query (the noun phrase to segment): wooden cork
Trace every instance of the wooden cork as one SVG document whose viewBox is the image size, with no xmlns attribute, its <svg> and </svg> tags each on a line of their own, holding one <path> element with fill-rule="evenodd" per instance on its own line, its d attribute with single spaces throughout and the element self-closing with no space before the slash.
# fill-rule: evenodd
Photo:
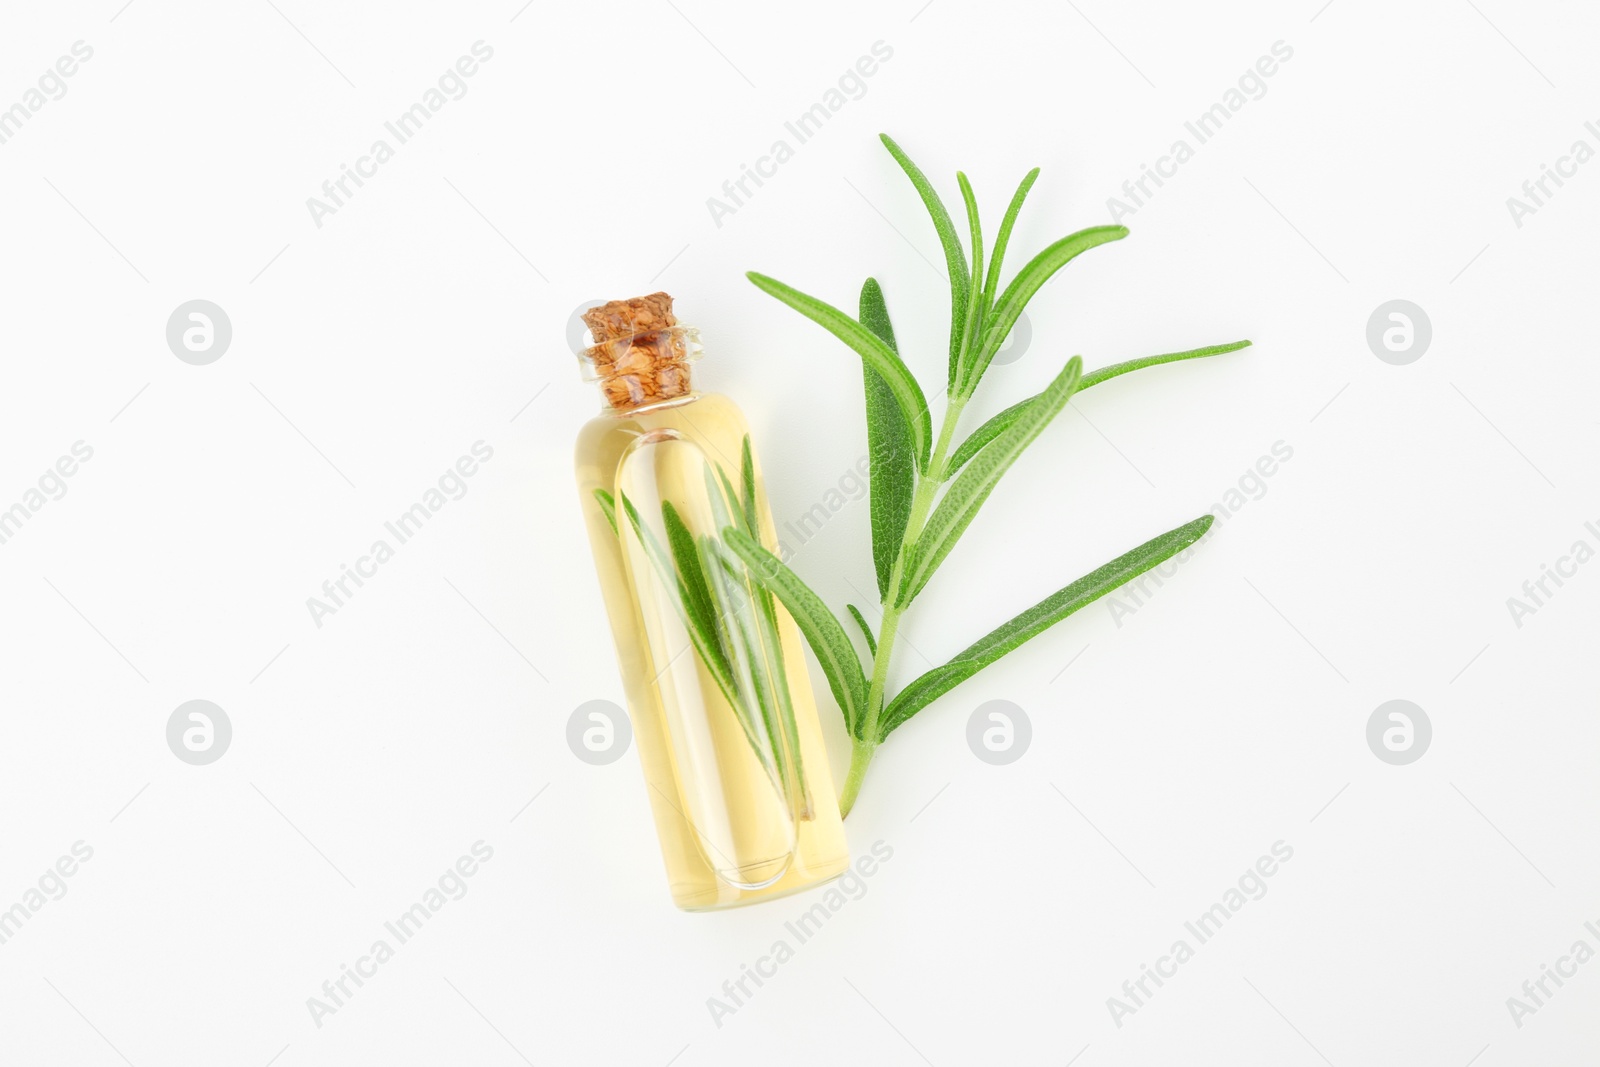
<svg viewBox="0 0 1600 1067">
<path fill-rule="evenodd" d="M 672 297 L 662 291 L 647 296 L 612 301 L 584 312 L 582 318 L 595 342 L 587 351 L 606 400 L 613 408 L 624 409 L 686 395 L 690 390 L 688 347 L 672 311 Z"/>
</svg>

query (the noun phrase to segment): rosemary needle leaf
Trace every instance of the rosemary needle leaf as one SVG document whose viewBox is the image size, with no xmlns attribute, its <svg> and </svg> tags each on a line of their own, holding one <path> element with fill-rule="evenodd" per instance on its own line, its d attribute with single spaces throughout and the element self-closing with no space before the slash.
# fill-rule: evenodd
<svg viewBox="0 0 1600 1067">
<path fill-rule="evenodd" d="M 684 624 L 691 643 L 720 690 L 731 705 L 738 705 L 739 697 L 735 684 L 729 673 L 725 650 L 722 646 L 714 624 L 707 626 L 698 621 L 689 608 L 689 593 L 681 575 L 676 573 L 673 559 L 663 547 L 653 531 L 643 520 L 638 510 L 625 494 L 618 494 L 632 534 L 638 541 L 650 562 L 657 579 L 669 593 L 675 610 Z"/>
<path fill-rule="evenodd" d="M 1028 302 L 1054 273 L 1081 253 L 1100 245 L 1126 237 L 1129 231 L 1123 226 L 1099 226 L 1085 229 L 1061 239 L 1041 251 L 1020 270 L 997 300 L 992 317 L 985 327 L 982 340 L 963 380 L 957 383 L 956 395 L 970 396 Z"/>
<path fill-rule="evenodd" d="M 925 175 L 909 158 L 895 141 L 886 134 L 880 134 L 880 139 L 911 181 L 932 219 L 944 252 L 951 289 L 951 327 L 947 389 L 954 390 L 958 361 L 971 286 L 966 270 L 966 256 L 948 211 Z"/>
<path fill-rule="evenodd" d="M 932 442 L 931 418 L 926 400 L 916 380 L 899 356 L 870 330 L 834 307 L 774 279 L 756 272 L 748 272 L 747 276 L 755 285 L 819 324 L 855 350 L 867 364 L 877 371 L 889 387 L 911 430 L 919 469 L 926 469 Z"/>
<path fill-rule="evenodd" d="M 984 288 L 984 303 L 991 308 L 998 291 L 1000 268 L 1011 233 L 1025 198 L 1041 171 L 1036 166 L 1024 178 L 1016 191 L 1004 216 L 993 251 Z"/>
<path fill-rule="evenodd" d="M 611 529 L 614 534 L 619 534 L 615 512 L 615 501 L 611 493 L 602 488 L 595 488 L 594 494 Z"/>
<path fill-rule="evenodd" d="M 945 478 L 951 477 L 985 446 L 1015 421 L 1041 394 L 1035 394 L 1003 410 L 978 427 L 955 451 L 946 465 Z"/>
<path fill-rule="evenodd" d="M 967 314 L 962 331 L 962 339 L 957 359 L 956 380 L 963 379 L 979 348 L 981 334 L 988 309 L 982 297 L 983 277 L 983 252 L 981 226 L 975 194 L 965 173 L 958 172 L 957 177 L 968 219 L 972 247 L 970 289 L 972 297 L 968 302 Z"/>
<path fill-rule="evenodd" d="M 1229 353 L 1251 346 L 1252 342 L 1247 339 L 1234 342 L 1177 352 L 1138 358 L 1100 368 L 1084 376 L 1080 386 L 1080 391 L 1110 379 L 1135 370 L 1168 363 Z"/>
<path fill-rule="evenodd" d="M 847 609 L 860 628 L 866 642 L 870 655 L 875 657 L 877 653 L 877 644 L 871 629 L 860 610 L 854 604 L 847 604 Z"/>
<path fill-rule="evenodd" d="M 676 569 L 684 608 L 690 623 L 706 644 L 720 647 L 718 636 L 719 614 L 714 604 L 695 538 L 672 503 L 667 501 L 662 503 L 662 517 L 668 543 Z"/>
<path fill-rule="evenodd" d="M 1080 393 L 1111 378 L 1136 370 L 1168 363 L 1229 353 L 1251 346 L 1249 339 L 1184 351 L 1138 358 L 1100 368 L 1083 376 L 1077 388 Z M 1012 423 L 1039 394 L 1035 394 L 1005 409 L 981 425 L 959 446 L 946 465 L 945 478 L 952 476 L 985 445 Z"/>
<path fill-rule="evenodd" d="M 753 535 L 760 530 L 753 456 L 750 434 L 746 433 L 743 438 L 741 450 L 741 500 L 745 526 Z"/>
<path fill-rule="evenodd" d="M 742 530 L 730 526 L 723 530 L 724 541 L 745 563 L 753 579 L 778 597 L 791 614 L 816 656 L 852 735 L 858 737 L 865 721 L 866 681 L 856 651 L 842 625 L 817 595 L 774 555 Z"/>
<path fill-rule="evenodd" d="M 1142 544 L 1065 587 L 990 632 L 944 664 L 916 678 L 885 707 L 879 741 L 931 702 L 1048 628 L 1121 585 L 1185 550 L 1205 535 L 1215 517 L 1208 514 Z"/>
<path fill-rule="evenodd" d="M 914 445 L 910 427 L 882 376 L 865 362 L 863 368 L 870 470 L 869 476 L 872 548 L 880 602 L 888 595 L 888 586 L 910 514 L 914 491 Z M 862 324 L 892 350 L 899 353 L 882 291 L 876 280 L 868 278 L 861 289 L 859 317 Z"/>
</svg>

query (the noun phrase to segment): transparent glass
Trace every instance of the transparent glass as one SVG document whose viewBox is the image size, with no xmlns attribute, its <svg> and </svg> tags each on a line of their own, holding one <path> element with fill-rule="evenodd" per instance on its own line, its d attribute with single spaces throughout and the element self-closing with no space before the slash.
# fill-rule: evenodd
<svg viewBox="0 0 1600 1067">
<path fill-rule="evenodd" d="M 791 893 L 838 876 L 850 860 L 798 629 L 783 607 L 755 584 L 721 535 L 727 525 L 746 530 L 773 551 L 777 540 L 753 448 L 746 467 L 748 428 L 738 408 L 724 396 L 692 394 L 632 409 L 605 411 L 582 428 L 575 456 L 580 499 L 613 632 L 634 731 L 674 901 L 690 911 L 738 905 Z"/>
</svg>

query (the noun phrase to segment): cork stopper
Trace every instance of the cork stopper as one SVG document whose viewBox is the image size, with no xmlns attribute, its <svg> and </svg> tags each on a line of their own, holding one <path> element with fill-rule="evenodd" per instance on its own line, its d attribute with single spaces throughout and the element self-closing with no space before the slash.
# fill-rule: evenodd
<svg viewBox="0 0 1600 1067">
<path fill-rule="evenodd" d="M 610 407 L 627 409 L 687 395 L 690 391 L 689 362 L 698 357 L 699 347 L 694 330 L 679 326 L 672 310 L 672 297 L 663 291 L 645 296 L 611 301 L 583 312 L 582 317 L 593 343 L 581 354 L 601 383 L 602 393 Z"/>
</svg>

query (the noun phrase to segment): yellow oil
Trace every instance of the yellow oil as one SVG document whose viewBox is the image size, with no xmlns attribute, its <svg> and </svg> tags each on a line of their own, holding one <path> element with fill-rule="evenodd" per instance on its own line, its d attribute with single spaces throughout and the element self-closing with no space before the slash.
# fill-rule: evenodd
<svg viewBox="0 0 1600 1067">
<path fill-rule="evenodd" d="M 645 535 L 629 524 L 619 502 L 614 530 L 594 492 L 631 501 L 647 527 L 668 501 L 696 532 L 711 532 L 719 523 L 704 468 L 711 463 L 738 486 L 747 424 L 735 404 L 718 394 L 691 395 L 645 407 L 605 411 L 582 428 L 576 451 L 576 472 L 585 519 L 614 637 L 633 729 L 674 901 L 681 909 L 698 910 L 740 905 L 791 893 L 842 874 L 850 859 L 798 629 L 780 603 L 775 607 L 776 629 L 793 722 L 777 729 L 799 757 L 775 771 L 717 686 L 689 639 L 671 586 L 653 569 Z M 753 463 L 757 520 L 762 542 L 775 551 L 777 541 L 757 461 Z"/>
</svg>

